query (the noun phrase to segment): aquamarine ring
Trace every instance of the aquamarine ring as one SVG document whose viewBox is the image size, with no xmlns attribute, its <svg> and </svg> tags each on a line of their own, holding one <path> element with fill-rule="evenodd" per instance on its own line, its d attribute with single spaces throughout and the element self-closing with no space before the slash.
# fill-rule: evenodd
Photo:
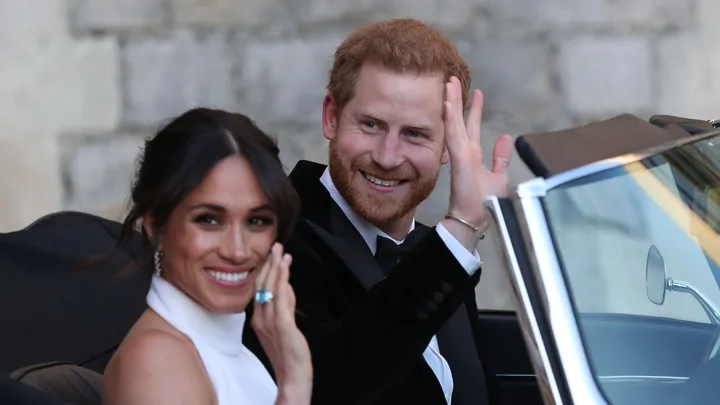
<svg viewBox="0 0 720 405">
<path fill-rule="evenodd" d="M 274 297 L 274 296 L 270 290 L 266 288 L 262 288 L 257 290 L 255 296 L 255 301 L 260 304 L 265 304 L 270 302 Z"/>
</svg>

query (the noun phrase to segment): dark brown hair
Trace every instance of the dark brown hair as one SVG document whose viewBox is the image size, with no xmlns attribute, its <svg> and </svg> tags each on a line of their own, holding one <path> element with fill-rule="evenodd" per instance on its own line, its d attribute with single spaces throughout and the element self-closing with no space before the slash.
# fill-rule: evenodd
<svg viewBox="0 0 720 405">
<path fill-rule="evenodd" d="M 196 108 L 183 113 L 165 126 L 153 137 L 146 140 L 144 148 L 138 161 L 136 174 L 131 189 L 131 207 L 123 223 L 118 242 L 118 247 L 130 236 L 143 216 L 149 213 L 153 220 L 152 228 L 155 235 L 160 234 L 173 210 L 200 184 L 215 165 L 229 156 L 238 155 L 247 159 L 269 201 L 270 206 L 277 216 L 278 232 L 278 241 L 286 242 L 298 218 L 300 209 L 299 197 L 285 173 L 278 154 L 279 150 L 275 141 L 262 131 L 246 115 L 205 108 Z M 151 241 L 143 228 L 144 239 L 148 248 L 154 247 L 155 240 Z"/>
</svg>

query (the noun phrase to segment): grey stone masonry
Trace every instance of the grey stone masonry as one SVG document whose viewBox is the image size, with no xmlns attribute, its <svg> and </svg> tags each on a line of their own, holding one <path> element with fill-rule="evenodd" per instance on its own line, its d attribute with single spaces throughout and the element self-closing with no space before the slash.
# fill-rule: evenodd
<svg viewBox="0 0 720 405">
<path fill-rule="evenodd" d="M 5 191 L 0 197 L 0 233 L 21 228 L 42 215 L 62 209 L 77 209 L 117 218 L 123 213 L 138 148 L 162 123 L 189 108 L 201 105 L 239 111 L 253 117 L 264 130 L 277 136 L 284 165 L 290 170 L 299 159 L 327 161 L 327 144 L 320 131 L 321 107 L 334 48 L 356 25 L 383 18 L 414 17 L 436 24 L 456 43 L 472 69 L 473 86 L 485 91 L 483 144 L 489 162 L 494 140 L 503 132 L 513 135 L 555 129 L 628 112 L 645 116 L 656 113 L 679 114 L 707 119 L 720 116 L 720 0 L 159 0 L 0 0 L 0 181 Z M 509 293 L 498 286 L 506 277 L 493 272 L 498 259 L 491 241 L 479 247 L 485 263 L 484 282 L 478 289 L 485 306 L 503 308 L 509 305 Z M 447 207 L 448 177 L 445 169 L 437 189 L 421 208 L 419 219 L 433 223 Z M 513 185 L 531 176 L 515 156 L 511 169 Z"/>
</svg>

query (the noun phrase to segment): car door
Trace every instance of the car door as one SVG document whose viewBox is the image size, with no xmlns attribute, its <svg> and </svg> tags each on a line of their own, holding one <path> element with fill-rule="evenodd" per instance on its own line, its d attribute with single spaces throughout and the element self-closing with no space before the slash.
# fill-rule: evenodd
<svg viewBox="0 0 720 405">
<path fill-rule="evenodd" d="M 668 144 L 659 149 L 591 164 L 545 179 L 540 178 L 521 184 L 510 199 L 491 198 L 487 204 L 493 214 L 506 259 L 525 338 L 545 403 L 582 404 L 683 404 L 690 400 L 717 398 L 720 375 L 720 356 L 716 356 L 719 343 L 720 314 L 715 303 L 720 302 L 717 273 L 720 256 L 717 210 L 708 209 L 708 197 L 720 178 L 720 132 L 716 132 Z"/>
</svg>

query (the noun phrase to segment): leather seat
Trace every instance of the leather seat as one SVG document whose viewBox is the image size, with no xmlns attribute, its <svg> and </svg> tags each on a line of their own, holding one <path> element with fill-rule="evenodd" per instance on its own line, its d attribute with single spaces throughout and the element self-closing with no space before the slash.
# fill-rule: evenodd
<svg viewBox="0 0 720 405">
<path fill-rule="evenodd" d="M 0 404 L 7 405 L 69 405 L 59 399 L 55 398 L 51 395 L 38 390 L 28 385 L 10 378 L 8 375 L 0 375 Z"/>
<path fill-rule="evenodd" d="M 10 378 L 42 392 L 64 404 L 73 405 L 101 405 L 102 375 L 96 372 L 68 362 L 48 362 L 24 367 L 10 373 Z"/>
</svg>

